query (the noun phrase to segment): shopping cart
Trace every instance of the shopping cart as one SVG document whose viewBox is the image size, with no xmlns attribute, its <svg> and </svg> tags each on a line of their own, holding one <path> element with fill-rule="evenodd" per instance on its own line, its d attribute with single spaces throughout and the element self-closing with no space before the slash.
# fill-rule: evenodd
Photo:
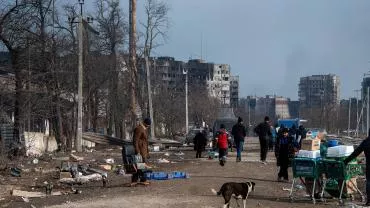
<svg viewBox="0 0 370 208">
<path fill-rule="evenodd" d="M 294 192 L 295 188 L 295 184 L 298 178 L 301 180 L 302 184 L 306 185 L 303 179 L 304 178 L 312 178 L 313 180 L 313 185 L 311 193 L 311 199 L 314 204 L 316 203 L 315 197 L 314 197 L 316 182 L 320 180 L 319 179 L 321 175 L 321 160 L 319 159 L 307 158 L 299 158 L 297 157 L 292 160 L 293 180 L 289 196 L 291 203 L 295 200 Z"/>
<path fill-rule="evenodd" d="M 326 192 L 330 193 L 334 191 L 339 191 L 339 202 L 343 204 L 343 192 L 345 184 L 353 178 L 357 176 L 365 175 L 364 174 L 364 169 L 363 165 L 355 163 L 350 163 L 346 165 L 344 164 L 343 160 L 339 159 L 324 159 L 322 161 L 323 173 L 325 173 L 326 179 L 324 182 L 324 187 L 325 187 L 330 184 L 327 183 L 329 182 L 335 185 L 333 185 L 327 186 L 331 188 L 326 190 L 328 191 Z M 363 202 L 365 199 L 364 194 L 358 189 L 357 184 L 353 184 L 353 186 L 357 192 L 361 195 Z M 337 189 L 338 190 L 333 190 L 333 189 Z"/>
</svg>

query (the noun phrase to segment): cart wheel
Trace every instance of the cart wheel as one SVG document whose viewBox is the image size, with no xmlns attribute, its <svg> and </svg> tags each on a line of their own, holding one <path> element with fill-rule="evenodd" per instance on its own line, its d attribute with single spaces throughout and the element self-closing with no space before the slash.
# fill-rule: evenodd
<svg viewBox="0 0 370 208">
<path fill-rule="evenodd" d="M 365 203 L 366 201 L 366 197 L 364 196 L 362 196 L 362 202 Z"/>
<path fill-rule="evenodd" d="M 314 198 L 313 197 L 312 202 L 315 206 L 316 202 L 316 199 Z"/>
<path fill-rule="evenodd" d="M 341 205 L 345 204 L 344 203 L 344 202 L 341 198 L 339 201 L 340 206 Z"/>
<path fill-rule="evenodd" d="M 294 202 L 294 198 L 291 196 L 289 196 L 289 202 L 292 203 Z"/>
</svg>

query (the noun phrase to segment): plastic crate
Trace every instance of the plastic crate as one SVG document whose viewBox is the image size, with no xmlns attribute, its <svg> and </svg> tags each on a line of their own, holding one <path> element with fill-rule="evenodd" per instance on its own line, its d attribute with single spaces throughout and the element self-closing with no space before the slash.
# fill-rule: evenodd
<svg viewBox="0 0 370 208">
<path fill-rule="evenodd" d="M 150 176 L 151 179 L 154 180 L 166 180 L 171 179 L 174 177 L 170 174 L 165 172 L 152 172 Z"/>
<path fill-rule="evenodd" d="M 175 171 L 171 173 L 173 178 L 175 179 L 179 179 L 188 178 L 188 177 L 187 173 L 183 172 Z"/>
<path fill-rule="evenodd" d="M 321 160 L 306 158 L 294 158 L 292 161 L 292 165 L 293 175 L 295 178 L 300 177 L 318 178 L 319 177 L 319 173 L 318 164 L 320 161 Z"/>
</svg>

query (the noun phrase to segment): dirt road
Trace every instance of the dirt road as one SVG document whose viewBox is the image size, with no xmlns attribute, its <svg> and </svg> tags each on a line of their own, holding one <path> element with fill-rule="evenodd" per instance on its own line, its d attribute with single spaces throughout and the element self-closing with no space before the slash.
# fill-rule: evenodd
<svg viewBox="0 0 370 208">
<path fill-rule="evenodd" d="M 92 208 L 99 207 L 124 207 L 141 208 L 145 207 L 160 208 L 168 208 L 172 207 L 187 208 L 202 208 L 222 207 L 223 202 L 223 198 L 216 196 L 211 193 L 210 188 L 219 189 L 222 184 L 226 182 L 233 182 L 254 181 L 256 184 L 256 191 L 252 193 L 247 201 L 247 207 L 314 207 L 307 198 L 291 203 L 288 198 L 288 191 L 282 190 L 291 187 L 290 183 L 280 183 L 276 181 L 277 175 L 277 170 L 272 152 L 269 153 L 268 161 L 269 163 L 265 165 L 259 162 L 259 146 L 256 138 L 250 138 L 246 143 L 246 149 L 243 155 L 243 161 L 239 163 L 235 163 L 235 152 L 231 152 L 225 166 L 221 167 L 216 160 L 208 160 L 207 158 L 195 159 L 195 153 L 191 151 L 180 150 L 186 155 L 175 155 L 179 150 L 169 151 L 170 157 L 164 156 L 164 152 L 150 154 L 156 171 L 183 171 L 190 174 L 190 179 L 182 179 L 159 181 L 151 181 L 151 185 L 147 187 L 126 187 L 125 184 L 128 183 L 130 178 L 112 174 L 110 176 L 110 181 L 107 188 L 101 187 L 101 184 L 90 184 L 86 186 L 78 187 L 83 193 L 63 196 L 55 196 L 42 199 L 38 198 L 30 199 L 30 203 L 25 203 L 21 200 L 14 199 L 10 202 L 0 201 L 3 207 L 30 207 L 31 204 L 37 207 L 53 207 L 51 208 L 80 207 Z M 337 207 L 337 200 L 330 199 L 325 203 L 321 202 L 317 203 L 315 207 Z M 156 163 L 158 158 L 166 158 L 170 161 L 176 161 L 176 163 Z M 110 154 L 120 160 L 120 154 L 117 150 L 117 152 Z M 304 198 L 305 192 L 301 189 L 296 193 Z M 231 207 L 237 207 L 234 199 Z"/>
</svg>

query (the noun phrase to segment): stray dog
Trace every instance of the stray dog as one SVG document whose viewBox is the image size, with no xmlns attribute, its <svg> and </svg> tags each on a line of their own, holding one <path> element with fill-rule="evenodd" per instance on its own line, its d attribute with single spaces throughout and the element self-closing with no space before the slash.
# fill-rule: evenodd
<svg viewBox="0 0 370 208">
<path fill-rule="evenodd" d="M 238 199 L 243 199 L 243 207 L 246 208 L 246 200 L 248 196 L 255 188 L 255 183 L 253 182 L 235 183 L 237 182 L 227 182 L 229 183 L 224 183 L 221 188 L 218 192 L 214 189 L 211 189 L 212 192 L 217 195 L 221 195 L 224 197 L 225 203 L 223 207 L 225 208 L 229 208 L 229 204 L 232 196 L 236 199 L 236 200 L 239 207 Z"/>
</svg>

